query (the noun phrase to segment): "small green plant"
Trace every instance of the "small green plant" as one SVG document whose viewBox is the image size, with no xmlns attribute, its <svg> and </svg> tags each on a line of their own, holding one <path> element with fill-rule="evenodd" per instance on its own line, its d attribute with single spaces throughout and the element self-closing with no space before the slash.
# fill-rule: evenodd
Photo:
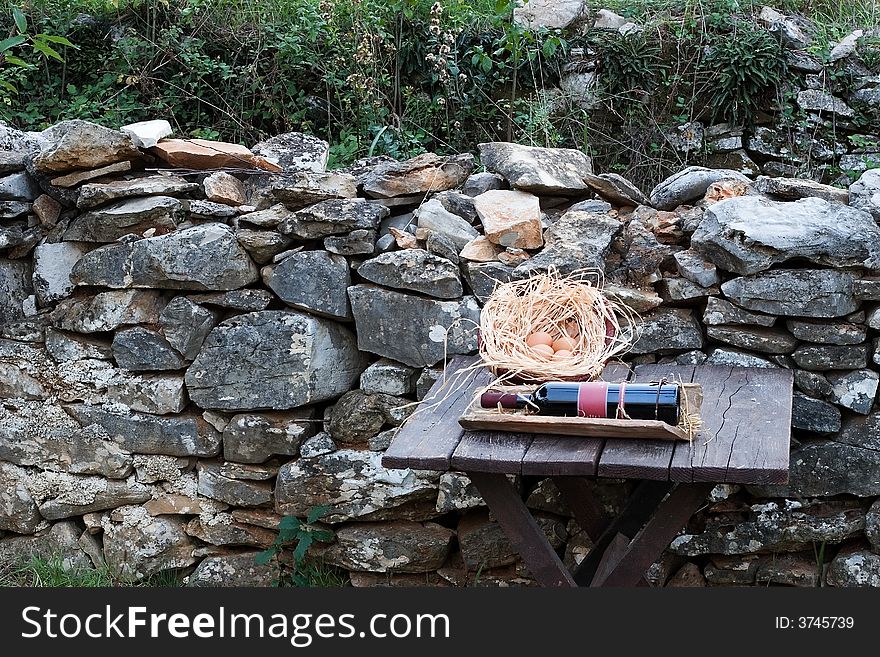
<svg viewBox="0 0 880 657">
<path fill-rule="evenodd" d="M 19 7 L 12 7 L 12 16 L 14 27 L 14 35 L 0 41 L 0 62 L 28 70 L 32 69 L 35 65 L 14 54 L 19 49 L 29 47 L 44 57 L 54 59 L 60 62 L 65 60 L 53 46 L 59 45 L 76 48 L 74 44 L 64 37 L 40 33 L 30 34 L 27 17 Z M 0 87 L 17 94 L 17 87 L 10 81 L 0 76 Z"/>
<path fill-rule="evenodd" d="M 604 93 L 620 113 L 631 113 L 645 102 L 651 92 L 663 79 L 668 65 L 664 62 L 660 42 L 653 36 L 641 31 L 624 34 L 599 32 L 591 36 L 589 43 L 601 56 L 599 68 L 600 80 Z"/>
<path fill-rule="evenodd" d="M 787 68 L 782 47 L 768 31 L 741 24 L 729 32 L 715 35 L 710 42 L 708 53 L 702 61 L 702 74 L 707 91 L 713 120 L 718 118 L 735 123 L 750 122 L 760 105 L 773 95 L 787 73 Z"/>
<path fill-rule="evenodd" d="M 24 562 L 10 563 L 4 567 L 0 563 L 0 586 L 19 587 L 35 587 L 56 588 L 60 587 L 93 588 L 128 586 L 147 587 L 177 587 L 182 585 L 182 575 L 176 571 L 163 571 L 136 583 L 125 582 L 117 578 L 106 565 L 98 568 L 91 568 L 66 564 L 61 554 L 43 555 L 35 554 Z"/>
<path fill-rule="evenodd" d="M 316 542 L 331 542 L 335 536 L 331 530 L 321 528 L 313 525 L 331 510 L 327 505 L 311 508 L 304 522 L 295 516 L 284 516 L 278 526 L 279 533 L 272 545 L 267 549 L 257 555 L 255 562 L 260 565 L 268 564 L 290 548 L 291 566 L 289 576 L 294 586 L 311 586 L 322 585 L 322 580 L 329 574 L 322 564 L 308 560 L 306 555 L 310 547 Z M 284 582 L 286 565 L 279 559 L 279 586 Z"/>
</svg>

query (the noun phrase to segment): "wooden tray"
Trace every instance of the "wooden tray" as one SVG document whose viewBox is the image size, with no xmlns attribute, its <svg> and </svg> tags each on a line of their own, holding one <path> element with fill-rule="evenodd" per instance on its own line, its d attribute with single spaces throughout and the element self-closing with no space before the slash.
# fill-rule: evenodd
<svg viewBox="0 0 880 657">
<path fill-rule="evenodd" d="M 529 414 L 520 409 L 505 410 L 482 408 L 480 404 L 480 396 L 484 390 L 479 390 L 459 419 L 459 424 L 467 430 L 481 430 L 611 438 L 654 439 L 669 441 L 690 441 L 688 433 L 683 429 L 658 420 L 621 420 L 615 419 L 547 416 Z M 702 387 L 698 384 L 687 383 L 680 384 L 687 403 L 682 405 L 682 412 L 686 408 L 690 414 L 699 414 L 702 398 Z M 530 392 L 535 388 L 524 386 L 493 386 L 492 390 L 514 393 Z"/>
</svg>

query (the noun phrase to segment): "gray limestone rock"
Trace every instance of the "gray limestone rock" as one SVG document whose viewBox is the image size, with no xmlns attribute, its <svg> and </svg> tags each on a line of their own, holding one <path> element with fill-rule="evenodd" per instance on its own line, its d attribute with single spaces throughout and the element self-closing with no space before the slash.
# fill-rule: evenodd
<svg viewBox="0 0 880 657">
<path fill-rule="evenodd" d="M 585 175 L 592 174 L 592 160 L 582 152 L 577 150 L 534 147 L 506 142 L 490 142 L 479 144 L 480 162 L 491 172 L 499 174 L 505 178 L 513 188 L 546 195 L 582 195 L 590 188 L 584 180 Z"/>
<path fill-rule="evenodd" d="M 316 315 L 333 319 L 351 319 L 351 312 L 346 292 L 351 283 L 348 263 L 344 257 L 321 250 L 294 253 L 277 264 L 263 268 L 262 275 L 265 284 L 290 306 Z"/>
<path fill-rule="evenodd" d="M 0 462 L 0 530 L 9 531 L 20 534 L 33 534 L 38 528 L 42 522 L 42 517 L 26 486 L 27 471 L 20 467 L 10 463 Z"/>
<path fill-rule="evenodd" d="M 0 177 L 0 201 L 11 201 L 32 202 L 39 196 L 41 192 L 39 187 L 29 175 L 25 172 L 20 172 Z"/>
<path fill-rule="evenodd" d="M 346 235 L 340 236 L 331 236 L 324 238 L 323 244 L 325 249 L 333 253 L 346 256 L 359 255 L 372 255 L 376 249 L 377 234 L 375 230 L 369 229 L 356 229 Z"/>
<path fill-rule="evenodd" d="M 880 500 L 873 502 L 866 515 L 866 524 L 865 533 L 871 545 L 875 552 L 880 548 Z"/>
<path fill-rule="evenodd" d="M 707 208 L 699 227 L 692 237 L 692 246 L 721 268 L 740 274 L 753 274 L 767 269 L 773 265 L 797 258 L 817 264 L 835 267 L 856 266 L 874 270 L 880 269 L 880 228 L 867 212 L 817 198 L 807 198 L 792 202 L 777 202 L 754 196 L 740 196 L 717 202 Z"/>
<path fill-rule="evenodd" d="M 121 330 L 114 335 L 112 346 L 113 356 L 120 368 L 133 371 L 148 371 L 177 370 L 185 367 L 186 363 L 182 356 L 175 350 L 161 334 L 153 330 L 138 326 Z"/>
<path fill-rule="evenodd" d="M 809 111 L 815 111 L 829 113 L 841 118 L 852 118 L 855 112 L 842 100 L 830 94 L 820 90 L 809 89 L 800 91 L 797 93 L 797 104 L 803 109 Z"/>
<path fill-rule="evenodd" d="M 418 292 L 442 299 L 452 299 L 460 297 L 463 292 L 458 267 L 448 260 L 431 254 L 421 249 L 406 249 L 382 254 L 361 264 L 357 271 L 358 275 L 371 282 L 389 287 Z"/>
<path fill-rule="evenodd" d="M 323 559 L 327 562 L 350 570 L 387 573 L 392 572 L 421 573 L 433 571 L 441 567 L 448 556 L 455 532 L 435 523 L 420 523 L 409 521 L 392 521 L 381 523 L 360 523 L 348 525 L 336 530 L 336 543 L 323 553 Z"/>
<path fill-rule="evenodd" d="M 828 503 L 826 507 L 811 508 L 800 503 L 784 500 L 752 505 L 749 519 L 730 526 L 724 517 L 708 524 L 705 531 L 698 534 L 683 534 L 673 540 L 669 548 L 673 553 L 685 556 L 697 556 L 703 554 L 717 554 L 730 555 L 797 551 L 812 547 L 813 542 L 840 543 L 863 532 L 865 520 L 864 511 L 857 505 L 850 503 Z"/>
<path fill-rule="evenodd" d="M 59 362 L 75 361 L 85 359 L 95 359 L 108 360 L 112 358 L 112 349 L 109 341 L 89 337 L 57 330 L 47 327 L 45 334 L 45 343 L 47 351 L 54 361 Z"/>
<path fill-rule="evenodd" d="M 862 417 L 855 416 L 847 418 L 840 433 L 833 439 L 844 444 L 880 452 L 880 413 L 872 413 Z"/>
<path fill-rule="evenodd" d="M 516 278 L 525 278 L 553 267 L 561 274 L 565 275 L 581 269 L 598 269 L 604 271 L 606 258 L 610 250 L 612 241 L 623 228 L 623 224 L 609 215 L 577 211 L 569 211 L 553 223 L 545 232 L 545 249 L 516 268 L 515 273 Z"/>
<path fill-rule="evenodd" d="M 488 510 L 478 509 L 470 512 L 460 519 L 457 529 L 459 546 L 465 565 L 472 570 L 491 568 L 515 563 L 520 558 L 499 524 L 495 520 L 490 520 Z M 558 548 L 566 539 L 565 526 L 557 517 L 538 513 L 535 518 L 538 525 L 542 529 L 551 545 Z"/>
<path fill-rule="evenodd" d="M 188 400 L 182 375 L 166 374 L 146 374 L 119 376 L 108 385 L 107 396 L 109 402 L 124 405 L 134 411 L 162 415 L 181 413 L 186 407 Z"/>
<path fill-rule="evenodd" d="M 30 295 L 34 294 L 32 278 L 32 264 L 26 260 L 8 260 L 0 257 L 0 325 L 14 322 L 25 318 L 24 307 L 25 302 Z"/>
<path fill-rule="evenodd" d="M 111 201 L 128 198 L 159 195 L 164 196 L 180 196 L 198 190 L 200 186 L 173 175 L 154 175 L 146 177 L 122 180 L 116 180 L 105 183 L 87 183 L 80 188 L 77 200 L 77 207 L 82 210 L 93 208 Z"/>
<path fill-rule="evenodd" d="M 862 324 L 842 323 L 827 323 L 811 322 L 800 320 L 788 320 L 786 324 L 790 332 L 798 339 L 815 343 L 839 345 L 851 345 L 863 343 L 866 339 L 866 329 Z"/>
<path fill-rule="evenodd" d="M 714 264 L 705 260 L 700 254 L 693 250 L 689 249 L 674 253 L 673 255 L 679 274 L 690 281 L 703 287 L 709 287 L 720 283 L 720 278 Z"/>
<path fill-rule="evenodd" d="M 234 554 L 214 556 L 203 559 L 188 578 L 187 585 L 191 587 L 272 587 L 277 579 L 277 566 L 271 563 L 262 565 L 256 563 L 257 552 L 244 552 Z"/>
<path fill-rule="evenodd" d="M 849 314 L 859 307 L 853 293 L 853 275 L 845 271 L 804 269 L 782 269 L 733 279 L 721 285 L 722 292 L 735 303 L 747 309 L 771 314 L 829 318 Z"/>
<path fill-rule="evenodd" d="M 244 229 L 238 229 L 235 233 L 237 239 L 255 262 L 262 265 L 269 263 L 279 254 L 289 249 L 292 243 L 291 239 L 274 231 L 259 231 Z"/>
<path fill-rule="evenodd" d="M 154 290 L 114 290 L 91 296 L 78 296 L 66 299 L 58 304 L 52 314 L 53 325 L 65 330 L 83 333 L 111 331 L 121 326 L 144 323 L 153 324 L 157 322 L 165 303 L 160 293 Z"/>
<path fill-rule="evenodd" d="M 40 306 L 45 306 L 53 302 L 66 298 L 71 295 L 75 287 L 69 276 L 77 262 L 91 249 L 89 245 L 66 241 L 54 243 L 44 243 L 36 246 L 33 253 L 33 288 Z"/>
<path fill-rule="evenodd" d="M 852 207 L 857 208 L 870 213 L 876 221 L 880 221 L 880 169 L 875 168 L 868 169 L 849 187 L 850 203 Z"/>
<path fill-rule="evenodd" d="M 792 412 L 792 427 L 819 433 L 834 433 L 840 430 L 841 424 L 841 413 L 835 406 L 826 402 L 795 392 L 793 397 Z"/>
<path fill-rule="evenodd" d="M 618 174 L 607 173 L 598 175 L 588 174 L 584 176 L 585 183 L 600 196 L 616 206 L 636 206 L 649 204 L 647 197 L 632 183 Z"/>
<path fill-rule="evenodd" d="M 751 325 L 769 327 L 773 325 L 776 318 L 772 316 L 749 312 L 723 299 L 711 296 L 707 301 L 706 309 L 703 316 L 703 323 L 709 326 L 713 326 L 729 324 L 738 325 Z"/>
<path fill-rule="evenodd" d="M 294 210 L 325 201 L 340 199 L 353 199 L 358 195 L 355 180 L 352 176 L 335 172 L 328 173 L 300 172 L 281 176 L 271 176 L 268 187 L 271 197 L 280 201 L 288 208 Z M 251 201 L 259 209 L 266 207 L 268 203 Z"/>
<path fill-rule="evenodd" d="M 255 507 L 271 505 L 272 500 L 272 485 L 264 481 L 248 481 L 224 476 L 219 465 L 204 461 L 199 463 L 197 467 L 198 477 L 198 493 L 203 496 L 223 502 L 238 507 Z"/>
<path fill-rule="evenodd" d="M 680 277 L 666 277 L 658 282 L 658 290 L 663 301 L 674 304 L 681 303 L 692 302 L 705 299 L 710 296 L 719 294 L 719 287 L 703 287 L 687 279 Z"/>
<path fill-rule="evenodd" d="M 634 328 L 636 332 L 637 339 L 630 352 L 636 354 L 642 354 L 672 350 L 700 349 L 703 345 L 703 333 L 698 321 L 691 310 L 667 308 L 659 308 L 644 315 L 636 321 Z"/>
<path fill-rule="evenodd" d="M 819 183 L 809 179 L 760 176 L 756 182 L 756 189 L 762 193 L 779 200 L 792 201 L 804 198 L 815 197 L 831 202 L 845 204 L 849 204 L 849 194 L 848 190 Z"/>
<path fill-rule="evenodd" d="M 184 203 L 177 199 L 169 196 L 149 196 L 142 198 L 126 199 L 76 216 L 70 223 L 64 234 L 64 239 L 68 241 L 97 242 L 107 243 L 114 242 L 127 235 L 143 236 L 147 231 L 160 235 L 173 232 L 184 217 Z"/>
<path fill-rule="evenodd" d="M 652 207 L 662 210 L 673 210 L 678 206 L 701 198 L 711 184 L 719 181 L 731 179 L 749 184 L 749 179 L 737 171 L 722 169 L 712 169 L 696 166 L 691 166 L 671 176 L 657 185 L 649 195 Z"/>
<path fill-rule="evenodd" d="M 418 227 L 440 235 L 448 239 L 460 250 L 470 241 L 479 236 L 477 230 L 472 227 L 470 223 L 461 217 L 448 211 L 437 199 L 430 199 L 420 206 L 416 212 Z"/>
<path fill-rule="evenodd" d="M 483 172 L 470 175 L 462 186 L 462 192 L 468 196 L 474 197 L 487 191 L 499 189 L 503 189 L 505 181 L 503 177 L 497 174 L 489 172 Z"/>
<path fill-rule="evenodd" d="M 381 464 L 382 453 L 378 452 L 343 449 L 314 458 L 294 460 L 284 465 L 279 472 L 275 492 L 275 511 L 281 514 L 303 517 L 315 506 L 330 505 L 330 511 L 321 521 L 335 523 L 357 518 L 385 519 L 394 517 L 404 505 L 415 502 L 429 502 L 433 506 L 436 496 L 439 473 L 406 469 L 386 469 Z"/>
<path fill-rule="evenodd" d="M 389 210 L 383 206 L 360 199 L 335 199 L 319 202 L 286 216 L 278 225 L 278 229 L 282 234 L 301 239 L 317 239 L 335 235 L 346 234 L 358 229 L 377 230 L 382 219 L 388 216 Z M 247 220 L 252 215 L 245 215 L 240 219 Z"/>
<path fill-rule="evenodd" d="M 202 514 L 187 522 L 186 531 L 188 535 L 215 546 L 242 546 L 268 548 L 273 542 L 276 536 L 275 532 L 257 526 L 235 521 L 234 515 L 224 512 L 212 514 Z"/>
<path fill-rule="evenodd" d="M 440 156 L 429 152 L 402 162 L 385 162 L 373 168 L 363 179 L 363 189 L 368 196 L 375 198 L 391 198 L 449 190 L 457 187 L 466 180 L 474 167 L 473 156 L 468 153 L 451 156 Z"/>
<path fill-rule="evenodd" d="M 725 343 L 748 350 L 772 354 L 782 354 L 791 353 L 798 343 L 796 338 L 784 330 L 762 327 L 756 327 L 741 325 L 711 325 L 705 330 L 709 339 Z"/>
<path fill-rule="evenodd" d="M 337 447 L 328 433 L 322 432 L 310 438 L 307 438 L 300 446 L 299 453 L 301 458 L 313 458 L 327 454 L 336 451 Z"/>
<path fill-rule="evenodd" d="M 170 516 L 151 517 L 143 508 L 125 507 L 117 510 L 103 524 L 103 552 L 108 568 L 116 577 L 129 582 L 135 582 L 160 572 L 190 566 L 197 560 L 193 553 L 196 545 L 184 530 L 185 520 Z"/>
<path fill-rule="evenodd" d="M 215 222 L 184 229 L 163 236 L 144 239 L 133 242 L 103 246 L 83 256 L 74 267 L 70 279 L 78 285 L 98 285 L 114 288 L 136 287 L 199 290 L 235 290 L 258 280 L 259 274 L 256 266 L 227 226 Z"/>
<path fill-rule="evenodd" d="M 804 345 L 793 351 L 792 356 L 799 367 L 806 370 L 819 371 L 838 369 L 855 369 L 867 367 L 867 345 Z"/>
<path fill-rule="evenodd" d="M 360 388 L 367 394 L 375 393 L 399 396 L 414 394 L 416 386 L 416 381 L 420 373 L 418 369 L 392 360 L 383 358 L 373 363 L 365 369 L 360 378 Z"/>
<path fill-rule="evenodd" d="M 358 352 L 353 334 L 339 324 L 296 312 L 265 311 L 246 314 L 224 321 L 211 331 L 197 357 L 185 374 L 190 399 L 201 408 L 223 410 L 288 409 L 331 399 L 349 390 L 366 366 L 365 357 Z"/>
<path fill-rule="evenodd" d="M 188 298 L 194 303 L 223 308 L 243 312 L 252 312 L 266 309 L 275 298 L 269 290 L 249 288 L 251 289 L 242 289 L 225 292 L 216 292 L 190 295 Z"/>
<path fill-rule="evenodd" d="M 778 366 L 770 361 L 752 354 L 737 349 L 715 348 L 710 350 L 705 365 L 736 367 L 750 367 L 773 368 Z"/>
<path fill-rule="evenodd" d="M 241 463 L 263 463 L 274 455 L 297 456 L 303 442 L 315 434 L 319 426 L 314 420 L 314 412 L 311 408 L 289 412 L 275 412 L 238 414 L 233 417 L 223 431 L 223 455 L 226 460 Z"/>
<path fill-rule="evenodd" d="M 862 497 L 872 497 L 880 495 L 880 451 L 874 450 L 830 440 L 805 443 L 791 451 L 788 485 L 757 487 L 749 487 L 754 494 L 764 496 L 825 497 L 846 494 Z M 855 441 L 854 434 L 849 435 Z"/>
<path fill-rule="evenodd" d="M 398 408 L 410 403 L 406 400 L 385 394 L 368 394 L 360 390 L 353 390 L 344 394 L 331 410 L 329 416 L 328 431 L 336 443 L 362 443 L 377 435 L 386 424 L 399 425 L 409 412 Z"/>
<path fill-rule="evenodd" d="M 130 504 L 141 504 L 151 498 L 151 492 L 148 487 L 135 481 L 133 475 L 126 479 L 108 479 L 98 476 L 77 475 L 59 472 L 39 471 L 30 473 L 26 484 L 31 495 L 38 505 L 41 515 L 49 521 L 84 515 L 91 512 L 111 509 Z"/>
<path fill-rule="evenodd" d="M 466 262 L 463 269 L 463 275 L 474 295 L 481 303 L 485 303 L 496 287 L 500 284 L 510 282 L 515 268 L 496 262 Z"/>
<path fill-rule="evenodd" d="M 466 474 L 454 472 L 445 472 L 440 476 L 436 506 L 437 513 L 447 513 L 451 511 L 461 511 L 486 505 L 476 487 Z"/>
<path fill-rule="evenodd" d="M 281 166 L 285 173 L 301 171 L 308 171 L 320 173 L 325 171 L 329 155 L 330 148 L 328 143 L 314 136 L 296 132 L 289 132 L 276 135 L 255 145 L 250 149 L 253 153 Z"/>
<path fill-rule="evenodd" d="M 209 333 L 219 321 L 220 314 L 204 307 L 183 296 L 177 296 L 164 309 L 159 317 L 159 324 L 165 339 L 173 348 L 187 360 L 192 360 L 197 356 L 202 344 Z"/>
<path fill-rule="evenodd" d="M 849 372 L 839 372 L 829 373 L 827 377 L 832 389 L 828 397 L 830 401 L 861 414 L 866 414 L 870 412 L 877 392 L 880 374 L 872 370 L 864 369 L 860 369 Z M 839 367 L 845 367 L 844 363 Z"/>
<path fill-rule="evenodd" d="M 221 435 L 199 415 L 187 414 L 161 416 L 124 411 L 117 408 L 106 409 L 98 406 L 71 405 L 66 408 L 67 412 L 83 426 L 98 425 L 117 443 L 127 451 L 140 454 L 157 454 L 175 456 L 188 456 L 211 457 L 220 453 Z"/>
<path fill-rule="evenodd" d="M 865 587 L 880 588 L 880 555 L 864 550 L 843 551 L 834 558 L 828 568 L 826 575 L 826 582 L 828 586 L 839 587 Z"/>
<path fill-rule="evenodd" d="M 17 536 L 5 537 L 0 543 L 0 563 L 15 564 L 26 563 L 36 556 L 47 561 L 53 559 L 59 559 L 64 570 L 93 568 L 93 565 L 77 541 L 83 532 L 75 521 L 62 521 L 54 524 L 47 530 L 32 536 Z"/>
<path fill-rule="evenodd" d="M 124 160 L 141 158 L 141 154 L 129 135 L 90 122 L 79 120 L 71 120 L 58 123 L 43 132 L 42 136 L 45 142 L 39 153 L 34 156 L 33 163 L 39 172 L 63 172 L 75 169 L 85 169 L 96 168 Z"/>
<path fill-rule="evenodd" d="M 413 367 L 421 367 L 434 365 L 448 355 L 469 353 L 477 349 L 475 326 L 479 321 L 479 308 L 473 296 L 451 301 L 433 300 L 367 285 L 355 285 L 348 290 L 356 325 L 359 349 L 397 360 Z"/>
</svg>

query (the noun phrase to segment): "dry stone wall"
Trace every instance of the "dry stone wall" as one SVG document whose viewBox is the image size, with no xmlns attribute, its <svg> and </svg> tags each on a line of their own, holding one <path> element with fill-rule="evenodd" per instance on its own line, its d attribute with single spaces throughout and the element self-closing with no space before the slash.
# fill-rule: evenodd
<svg viewBox="0 0 880 657">
<path fill-rule="evenodd" d="M 120 579 L 137 580 L 165 570 L 181 568 L 192 585 L 269 584 L 276 573 L 253 558 L 274 541 L 279 519 L 326 505 L 335 540 L 312 549 L 314 557 L 348 572 L 354 585 L 531 585 L 530 577 L 465 474 L 385 469 L 380 460 L 394 433 L 437 378 L 445 355 L 474 353 L 480 307 L 496 284 L 555 267 L 564 273 L 591 266 L 605 271 L 608 292 L 641 315 L 629 363 L 713 364 L 791 368 L 795 373 L 791 482 L 784 487 L 721 486 L 650 573 L 656 585 L 754 584 L 860 586 L 880 583 L 880 411 L 874 409 L 880 371 L 880 170 L 868 169 L 848 190 L 790 178 L 749 178 L 738 171 L 689 167 L 648 192 L 617 175 L 593 172 L 584 153 L 496 143 L 479 145 L 485 172 L 475 173 L 473 156 L 422 155 L 405 162 L 373 157 L 344 170 L 326 172 L 327 144 L 295 132 L 268 140 L 222 171 L 206 171 L 222 144 L 174 142 L 172 168 L 137 127 L 121 131 L 71 120 L 37 134 L 0 127 L 0 562 L 11 563 L 34 554 L 61 554 L 68 566 L 108 566 Z M 551 480 L 517 480 L 548 537 L 572 567 L 584 557 L 590 541 L 569 514 Z M 631 483 L 609 480 L 592 484 L 610 513 L 618 511 Z"/>
</svg>

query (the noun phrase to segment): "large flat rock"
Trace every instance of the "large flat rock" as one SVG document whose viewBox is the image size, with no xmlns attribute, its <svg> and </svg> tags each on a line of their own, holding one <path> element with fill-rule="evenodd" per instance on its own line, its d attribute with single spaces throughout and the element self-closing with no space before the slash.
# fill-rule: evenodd
<svg viewBox="0 0 880 657">
<path fill-rule="evenodd" d="M 750 310 L 779 315 L 830 318 L 846 315 L 856 310 L 859 304 L 853 294 L 854 275 L 845 271 L 809 269 L 781 269 L 733 279 L 721 285 L 722 292 L 736 304 Z"/>
<path fill-rule="evenodd" d="M 264 311 L 245 314 L 222 322 L 207 337 L 198 356 L 187 371 L 185 380 L 191 400 L 201 408 L 222 410 L 289 409 L 334 398 L 350 389 L 367 365 L 365 357 L 358 353 L 354 335 L 340 324 L 296 312 Z"/>
</svg>

